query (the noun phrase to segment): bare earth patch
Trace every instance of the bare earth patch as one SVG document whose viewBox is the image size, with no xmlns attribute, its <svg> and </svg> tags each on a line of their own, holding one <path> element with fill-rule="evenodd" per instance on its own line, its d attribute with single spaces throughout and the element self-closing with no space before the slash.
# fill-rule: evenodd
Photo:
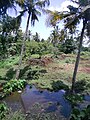
<svg viewBox="0 0 90 120">
<path fill-rule="evenodd" d="M 79 70 L 79 71 L 84 72 L 90 74 L 90 67 L 81 67 Z"/>
<path fill-rule="evenodd" d="M 28 64 L 33 65 L 37 65 L 46 66 L 50 63 L 53 62 L 53 59 L 49 57 L 45 57 L 40 59 L 36 59 L 34 58 L 29 60 L 28 63 Z"/>
</svg>

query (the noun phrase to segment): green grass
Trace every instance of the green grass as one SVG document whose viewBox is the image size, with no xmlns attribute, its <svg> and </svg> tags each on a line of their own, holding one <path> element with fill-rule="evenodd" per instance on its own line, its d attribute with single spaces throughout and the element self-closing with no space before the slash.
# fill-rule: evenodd
<svg viewBox="0 0 90 120">
<path fill-rule="evenodd" d="M 41 56 L 38 54 L 35 54 L 31 55 L 31 58 L 39 58 Z"/>
<path fill-rule="evenodd" d="M 59 116 L 58 113 L 52 112 L 44 112 L 43 110 L 47 109 L 52 103 L 42 104 L 36 103 L 31 107 L 30 108 L 26 113 L 25 115 L 21 110 L 13 112 L 13 111 L 9 109 L 5 112 L 4 113 L 4 117 L 1 119 L 0 120 L 66 120 L 66 118 L 64 116 L 59 113 Z M 0 114 L 1 116 L 1 112 Z"/>
<path fill-rule="evenodd" d="M 22 65 L 20 77 L 20 79 L 24 79 L 28 80 L 28 83 L 31 84 L 36 84 L 37 86 L 38 87 L 46 89 L 52 89 L 50 90 L 54 89 L 52 87 L 52 83 L 55 82 L 59 81 L 60 83 L 62 80 L 63 84 L 70 86 L 68 87 L 70 88 L 72 81 L 72 77 L 74 68 L 75 58 L 76 60 L 76 55 L 70 54 L 67 55 L 66 56 L 65 54 L 63 59 L 62 56 L 58 55 L 58 58 L 52 58 L 53 60 L 53 62 L 49 64 L 45 67 L 39 66 L 40 65 L 34 66 L 29 65 L 26 63 L 25 65 L 25 61 Z M 6 81 L 14 78 L 16 70 L 15 72 L 15 70 L 17 65 L 16 65 L 18 61 L 18 56 L 14 57 L 12 57 L 0 62 L 0 79 L 1 81 L 5 81 L 6 79 Z M 90 74 L 86 72 L 80 71 L 78 71 L 77 78 L 76 82 L 77 81 L 85 80 L 87 84 L 89 86 L 88 84 L 90 84 Z M 87 60 L 81 59 L 79 66 L 81 68 L 87 67 L 86 68 L 89 66 L 89 61 L 90 61 L 89 59 Z M 33 57 L 31 58 L 36 58 L 40 57 L 36 54 L 31 56 Z M 89 58 L 89 56 L 87 57 Z M 49 56 L 50 58 L 50 55 Z"/>
<path fill-rule="evenodd" d="M 19 56 L 14 56 L 9 58 L 8 58 L 4 60 L 0 61 L 0 84 L 1 84 L 8 80 L 12 79 L 15 75 L 15 70 L 13 69 L 15 69 L 17 65 L 19 60 Z"/>
<path fill-rule="evenodd" d="M 42 74 L 41 73 L 38 79 L 35 79 L 31 81 L 28 82 L 31 84 L 35 84 L 39 87 L 44 89 L 48 89 L 53 90 L 52 86 L 53 80 L 54 82 L 61 81 L 64 83 L 64 84 L 69 86 L 70 89 L 70 87 L 72 82 L 72 78 L 74 67 L 75 60 L 75 56 L 73 55 L 69 56 L 71 55 L 69 55 L 64 58 L 66 59 L 54 59 L 54 63 L 49 64 L 48 67 L 44 68 L 48 71 L 46 72 L 48 73 Z M 90 74 L 86 73 L 82 71 L 79 71 L 77 75 L 76 81 L 80 81 L 85 80 L 86 82 L 86 86 L 89 86 L 90 80 Z M 85 64 L 81 64 L 78 66 L 82 67 L 86 65 Z M 87 88 L 89 91 L 89 87 L 87 87 L 85 91 L 87 91 Z M 68 59 L 69 61 L 68 63 L 66 62 Z M 83 62 L 82 60 L 81 62 Z"/>
<path fill-rule="evenodd" d="M 13 57 L 11 57 L 5 60 L 0 61 L 0 68 L 6 68 L 7 69 L 18 63 L 19 57 L 17 56 Z"/>
</svg>

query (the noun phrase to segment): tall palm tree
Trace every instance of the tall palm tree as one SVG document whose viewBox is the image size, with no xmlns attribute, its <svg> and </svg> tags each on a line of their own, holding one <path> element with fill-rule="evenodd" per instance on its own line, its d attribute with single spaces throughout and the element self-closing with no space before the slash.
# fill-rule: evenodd
<svg viewBox="0 0 90 120">
<path fill-rule="evenodd" d="M 1 16 L 4 14 L 7 14 L 7 10 L 8 8 L 12 8 L 13 7 L 17 12 L 16 4 L 18 4 L 21 8 L 22 11 L 21 11 L 19 16 L 17 16 L 16 21 L 19 22 L 21 21 L 21 18 L 24 14 L 26 11 L 28 14 L 28 16 L 26 28 L 23 41 L 21 49 L 21 53 L 18 67 L 16 74 L 16 78 L 18 79 L 20 72 L 20 67 L 22 63 L 22 59 L 24 51 L 25 44 L 25 40 L 27 35 L 29 24 L 30 19 L 31 21 L 31 25 L 33 25 L 34 27 L 35 21 L 36 19 L 38 22 L 38 18 L 37 15 L 41 15 L 41 12 L 39 11 L 43 10 L 43 9 L 45 6 L 50 4 L 49 0 L 4 0 L 6 1 L 0 0 L 0 18 L 1 20 Z"/>
<path fill-rule="evenodd" d="M 71 32 L 75 32 L 75 31 L 77 24 L 79 24 L 81 20 L 83 21 L 83 25 L 80 38 L 79 41 L 78 53 L 77 54 L 75 66 L 72 79 L 72 84 L 71 91 L 74 92 L 74 87 L 76 79 L 77 72 L 80 59 L 80 54 L 82 46 L 83 39 L 85 28 L 86 30 L 86 25 L 87 27 L 90 23 L 90 0 L 77 0 L 77 3 L 76 0 L 70 0 L 74 2 L 79 6 L 77 8 L 70 5 L 68 6 L 69 10 L 69 12 L 67 11 L 63 12 L 53 11 L 55 12 L 48 10 L 47 9 L 47 13 L 49 13 L 49 24 L 53 25 L 56 24 L 62 20 L 64 20 L 65 24 L 65 28 L 68 28 Z M 89 37 L 90 35 L 90 30 L 89 32 Z M 88 30 L 88 27 L 87 28 Z"/>
<path fill-rule="evenodd" d="M 41 0 L 43 1 L 39 0 L 24 0 L 24 2 L 22 3 L 19 2 L 19 6 L 24 10 L 22 12 L 21 10 L 22 17 L 27 11 L 28 15 L 28 16 L 26 28 L 23 41 L 21 49 L 21 55 L 20 56 L 18 68 L 16 74 L 16 79 L 18 79 L 19 78 L 20 70 L 22 62 L 23 55 L 25 46 L 25 42 L 27 35 L 29 24 L 30 19 L 31 21 L 31 25 L 34 26 L 35 22 L 36 19 L 38 22 L 38 17 L 36 16 L 41 15 L 41 10 L 47 5 L 45 4 L 49 5 L 49 0 Z"/>
</svg>

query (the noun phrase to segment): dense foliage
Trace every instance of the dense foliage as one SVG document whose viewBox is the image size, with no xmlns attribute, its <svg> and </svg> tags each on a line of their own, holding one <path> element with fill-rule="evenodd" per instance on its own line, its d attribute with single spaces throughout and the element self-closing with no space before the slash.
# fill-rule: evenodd
<svg viewBox="0 0 90 120">
<path fill-rule="evenodd" d="M 70 120 L 90 120 L 90 105 L 87 106 L 87 107 L 82 110 L 80 110 L 76 108 L 73 109 Z"/>
<path fill-rule="evenodd" d="M 14 79 L 15 80 L 11 80 L 4 85 L 3 84 L 3 89 L 1 94 L 0 95 L 0 99 L 3 99 L 1 98 L 8 96 L 6 95 L 10 95 L 12 92 L 16 91 L 21 90 L 25 87 L 26 83 L 26 81 L 24 80 L 18 80 L 18 81 Z"/>
<path fill-rule="evenodd" d="M 0 120 L 26 120 L 25 117 L 25 115 L 21 113 L 21 111 L 12 112 L 12 109 L 11 111 L 5 103 L 0 103 Z"/>
<path fill-rule="evenodd" d="M 65 74 L 65 71 L 64 66 L 68 72 L 68 73 L 73 71 L 68 68 L 70 64 L 70 66 L 75 63 L 75 65 L 72 81 L 72 92 L 76 92 L 80 93 L 88 89 L 90 89 L 90 82 L 89 77 L 85 76 L 84 75 L 84 80 L 82 80 L 83 77 L 81 73 L 80 79 L 78 76 L 76 79 L 76 77 L 79 63 L 80 59 L 80 54 L 82 60 L 89 61 L 90 51 L 90 46 L 86 47 L 82 46 L 83 44 L 83 39 L 86 35 L 90 40 L 90 0 L 71 0 L 72 2 L 77 4 L 78 8 L 71 5 L 67 5 L 68 11 L 59 12 L 57 11 L 52 11 L 48 10 L 45 12 L 49 13 L 49 20 L 48 20 L 53 28 L 50 35 L 47 40 L 41 39 L 37 31 L 33 36 L 29 28 L 29 21 L 34 26 L 36 19 L 38 22 L 38 15 L 39 17 L 44 10 L 45 13 L 44 7 L 49 4 L 49 0 L 7 0 L 4 2 L 1 0 L 0 3 L 0 67 L 1 71 L 0 80 L 5 81 L 1 83 L 0 84 L 0 97 L 1 99 L 15 91 L 21 90 L 25 87 L 26 83 L 26 80 L 21 80 L 25 77 L 30 80 L 34 81 L 34 83 L 36 79 L 36 84 L 40 85 L 39 84 L 48 89 L 50 87 L 55 91 L 62 89 L 69 91 L 69 85 L 67 85 L 62 82 L 63 80 L 67 80 L 66 83 L 69 81 L 71 86 L 70 76 Z M 72 112 L 70 120 L 89 120 L 90 118 L 90 105 L 86 108 L 82 110 L 81 110 L 74 108 Z M 54 59 L 56 63 L 60 63 L 60 60 L 64 59 L 64 65 L 63 62 L 51 68 L 50 65 L 47 69 L 43 70 L 42 69 L 40 70 L 36 68 L 38 68 L 36 65 L 35 69 L 31 69 L 31 64 L 29 60 L 35 60 L 36 58 L 36 64 L 41 62 L 44 63 L 39 65 L 46 67 L 45 65 L 48 64 L 47 59 L 46 60 L 46 61 L 42 59 L 49 55 L 50 53 L 50 59 Z M 66 99 L 74 106 L 75 106 L 83 101 L 83 96 L 80 94 L 70 94 L 65 96 Z M 28 17 L 27 21 L 26 30 L 24 34 L 20 28 L 21 21 L 25 13 L 27 13 Z M 0 119 L 3 119 L 7 114 L 8 109 L 7 108 L 5 104 L 0 104 Z M 8 15 L 7 10 L 10 8 L 14 8 L 20 14 L 15 17 L 12 17 Z M 76 64 L 74 59 L 70 59 L 69 57 L 65 60 L 66 54 L 70 54 L 68 53 L 72 54 L 72 53 L 76 54 L 77 52 Z M 77 30 L 77 26 L 81 21 L 83 25 L 82 30 L 77 36 L 76 34 Z M 61 19 L 62 20 L 64 21 L 64 29 L 59 29 L 58 25 Z M 88 61 L 86 66 L 84 64 L 84 68 L 86 71 L 88 75 L 90 65 Z M 23 118 L 23 117 L 16 114 L 20 120 L 24 119 Z M 17 7 L 16 6 L 20 7 L 21 11 L 18 11 Z M 75 82 L 77 78 L 81 81 L 79 81 Z M 8 117 L 4 119 L 10 119 L 10 114 L 9 117 Z M 56 75 L 57 68 L 59 72 Z M 50 85 L 48 88 L 48 80 Z M 83 69 L 82 67 L 81 71 L 85 71 Z M 59 80 L 54 82 L 55 79 Z M 14 116 L 13 119 L 17 119 Z M 22 62 L 24 64 L 21 66 Z M 63 74 L 61 72 L 64 70 Z M 16 78 L 15 75 L 15 71 L 16 73 Z M 58 65 L 62 64 L 62 66 Z M 55 70 L 53 73 L 53 69 Z M 60 80 L 61 78 L 62 80 L 61 82 Z M 48 71 L 51 73 L 46 72 Z M 87 67 L 89 68 L 85 69 Z M 20 55 L 20 60 L 19 58 Z"/>
<path fill-rule="evenodd" d="M 1 103 L 0 106 L 0 119 L 2 120 L 6 115 L 8 111 L 8 109 L 6 105 L 7 104 Z"/>
</svg>

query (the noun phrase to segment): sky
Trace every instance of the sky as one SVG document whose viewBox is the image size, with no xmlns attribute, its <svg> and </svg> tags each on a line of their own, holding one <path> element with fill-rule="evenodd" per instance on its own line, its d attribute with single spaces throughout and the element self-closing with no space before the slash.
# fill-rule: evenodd
<svg viewBox="0 0 90 120">
<path fill-rule="evenodd" d="M 40 20 L 35 22 L 35 26 L 33 27 L 32 28 L 30 24 L 29 27 L 29 31 L 30 29 L 32 33 L 35 34 L 35 32 L 38 32 L 40 36 L 40 38 L 48 39 L 46 38 L 48 38 L 50 34 L 53 29 L 54 28 L 48 27 L 46 25 L 46 18 L 47 16 L 43 14 L 39 17 L 37 18 Z M 50 7 L 49 5 L 48 9 L 53 10 L 58 10 L 61 6 L 61 4 L 66 0 L 50 0 Z M 26 20 L 24 16 L 23 19 L 21 26 L 24 32 L 26 25 Z"/>
<path fill-rule="evenodd" d="M 42 15 L 38 17 L 39 21 L 36 21 L 34 27 L 32 27 L 30 23 L 29 28 L 30 31 L 31 29 L 31 33 L 34 34 L 36 33 L 34 32 L 38 32 L 40 36 L 41 40 L 42 38 L 47 39 L 48 38 L 50 34 L 53 29 L 54 28 L 48 27 L 46 25 L 46 18 L 47 16 L 43 14 Z M 64 11 L 62 10 L 67 11 L 68 10 L 67 6 L 70 5 L 74 5 L 75 7 L 78 5 L 76 5 L 71 2 L 69 1 L 71 0 L 50 0 L 50 7 L 49 5 L 48 9 L 51 10 Z M 27 14 L 23 16 L 25 17 L 22 18 L 21 28 L 23 32 L 25 31 L 27 19 Z M 16 15 L 14 11 L 12 10 L 10 10 L 8 11 L 9 15 L 14 16 Z"/>
</svg>

